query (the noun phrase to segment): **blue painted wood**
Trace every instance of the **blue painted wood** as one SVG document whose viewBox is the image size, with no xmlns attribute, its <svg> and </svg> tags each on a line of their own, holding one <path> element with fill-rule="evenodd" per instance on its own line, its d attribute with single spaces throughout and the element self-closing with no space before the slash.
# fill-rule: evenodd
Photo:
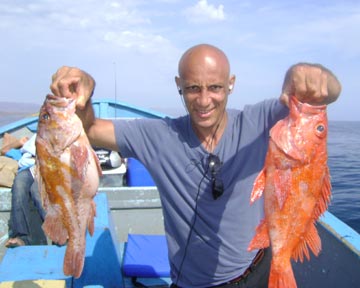
<svg viewBox="0 0 360 288">
<path fill-rule="evenodd" d="M 350 249 L 356 254 L 360 257 L 360 234 L 355 231 L 355 230 L 339 219 L 329 212 L 327 210 L 320 219 L 320 223 L 331 233 L 338 239 L 344 243 Z"/>
<path fill-rule="evenodd" d="M 88 285 L 101 285 L 104 287 L 123 287 L 123 281 L 121 271 L 121 257 L 119 248 L 117 242 L 114 225 L 112 219 L 108 203 L 107 196 L 105 193 L 100 193 L 95 196 L 97 215 L 95 219 L 95 229 L 94 234 L 92 237 L 87 233 L 86 244 L 85 263 L 83 272 L 80 278 L 74 279 L 74 283 L 73 287 L 77 288 L 81 288 Z"/>
<path fill-rule="evenodd" d="M 73 288 L 81 288 L 88 285 L 99 285 L 110 288 L 123 287 L 123 282 L 121 270 L 121 260 L 118 251 L 118 247 L 111 234 L 110 230 L 106 227 L 102 228 L 96 228 L 93 236 L 91 237 L 87 234 L 87 241 L 84 268 L 81 277 L 77 279 L 73 279 Z"/>
<path fill-rule="evenodd" d="M 97 215 L 95 219 L 95 230 L 92 238 L 88 233 L 86 236 L 86 245 L 84 269 L 82 275 L 77 279 L 63 275 L 63 262 L 66 246 L 60 247 L 54 245 L 24 246 L 7 250 L 0 267 L 0 282 L 5 281 L 36 280 L 36 279 L 61 280 L 66 280 L 66 287 L 73 287 L 78 288 L 90 285 L 99 285 L 105 287 L 123 287 L 123 280 L 121 270 L 121 257 L 119 248 L 116 239 L 114 227 L 111 218 L 106 193 L 100 193 L 94 197 L 97 208 Z"/>
<path fill-rule="evenodd" d="M 168 115 L 161 113 L 141 108 L 131 105 L 127 103 L 116 101 L 109 99 L 97 99 L 92 101 L 93 109 L 94 107 L 95 116 L 101 118 L 162 118 Z"/>
<path fill-rule="evenodd" d="M 25 118 L 14 122 L 0 127 L 0 135 L 4 134 L 5 132 L 10 133 L 28 125 L 32 125 L 35 123 L 37 126 L 38 117 L 28 117 L 30 118 Z"/>
<path fill-rule="evenodd" d="M 5 254 L 0 267 L 0 282 L 7 281 L 35 280 L 39 279 L 54 280 L 66 280 L 66 287 L 72 287 L 72 277 L 66 276 L 63 274 L 62 265 L 66 247 L 50 246 L 45 246 L 23 246 L 12 249 L 8 249 Z"/>
<path fill-rule="evenodd" d="M 162 118 L 168 115 L 161 113 L 158 112 L 140 108 L 123 102 L 115 102 L 114 100 L 106 99 L 97 99 L 92 101 L 94 112 L 96 117 L 107 119 L 108 118 Z M 6 132 L 9 133 L 18 129 L 22 127 L 26 127 L 32 132 L 37 132 L 38 117 L 36 116 L 22 119 L 12 123 L 0 127 L 0 135 Z"/>
</svg>

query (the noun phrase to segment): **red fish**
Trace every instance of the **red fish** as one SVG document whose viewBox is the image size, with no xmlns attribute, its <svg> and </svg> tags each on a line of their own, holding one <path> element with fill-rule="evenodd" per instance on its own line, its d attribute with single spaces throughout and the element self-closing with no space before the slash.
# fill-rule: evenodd
<svg viewBox="0 0 360 288">
<path fill-rule="evenodd" d="M 97 192 L 101 170 L 97 157 L 91 146 L 85 133 L 81 121 L 76 114 L 75 100 L 48 95 L 40 111 L 36 141 L 36 150 L 37 176 L 43 204 L 46 212 L 46 216 L 43 225 L 43 229 L 48 237 L 53 241 L 61 245 L 68 243 L 64 259 L 63 270 L 65 275 L 71 275 L 77 278 L 81 275 L 84 265 L 86 229 L 92 235 L 94 231 L 94 220 L 96 209 L 93 198 Z"/>
<path fill-rule="evenodd" d="M 320 106 L 314 106 L 300 102 L 293 96 L 290 100 L 288 117 L 280 121 L 271 129 L 269 145 L 264 167 L 255 180 L 251 198 L 251 203 L 263 195 L 264 203 L 265 217 L 256 229 L 256 233 L 247 250 L 258 249 L 271 246 L 272 256 L 268 288 L 290 288 L 297 287 L 291 264 L 291 259 L 303 262 L 304 256 L 309 260 L 310 256 L 309 249 L 317 256 L 321 250 L 321 240 L 315 226 L 316 220 L 326 211 L 331 195 L 331 186 L 329 170 L 327 164 L 327 133 L 328 127 L 326 109 L 326 105 Z"/>
</svg>

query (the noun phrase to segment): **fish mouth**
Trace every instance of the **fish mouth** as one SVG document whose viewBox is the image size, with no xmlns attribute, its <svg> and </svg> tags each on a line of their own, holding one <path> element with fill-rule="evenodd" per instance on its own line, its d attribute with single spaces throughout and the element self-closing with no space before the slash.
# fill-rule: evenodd
<svg viewBox="0 0 360 288">
<path fill-rule="evenodd" d="M 64 108 L 62 107 L 67 107 L 74 99 L 67 98 L 54 95 L 50 94 L 48 94 L 45 101 L 50 104 L 57 107 Z"/>
</svg>

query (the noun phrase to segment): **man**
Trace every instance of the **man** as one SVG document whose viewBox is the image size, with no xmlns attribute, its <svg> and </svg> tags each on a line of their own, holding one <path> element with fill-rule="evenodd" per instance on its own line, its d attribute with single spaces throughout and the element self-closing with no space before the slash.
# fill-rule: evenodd
<svg viewBox="0 0 360 288">
<path fill-rule="evenodd" d="M 31 229 L 35 225 L 39 225 L 39 229 L 45 217 L 45 212 L 42 206 L 40 194 L 37 183 L 34 179 L 35 159 L 35 142 L 36 134 L 35 134 L 27 141 L 26 141 L 20 150 L 22 155 L 18 162 L 19 169 L 15 177 L 11 191 L 11 202 L 9 238 L 5 244 L 6 248 L 13 248 L 26 245 L 33 245 L 42 241 L 46 243 L 46 239 L 44 235 L 42 239 L 34 239 Z M 29 204 L 30 201 L 32 201 L 40 217 L 41 222 L 37 223 L 31 223 L 32 218 L 31 215 L 31 210 Z"/>
<path fill-rule="evenodd" d="M 28 137 L 22 137 L 21 139 L 17 139 L 17 138 L 8 133 L 4 133 L 3 137 L 3 141 L 2 146 L 0 151 L 0 155 L 4 155 L 12 149 L 19 149 L 28 141 Z"/>
<path fill-rule="evenodd" d="M 230 64 L 225 54 L 214 46 L 203 44 L 193 47 L 186 51 L 179 62 L 179 76 L 175 78 L 177 87 L 188 111 L 188 115 L 175 119 L 139 119 L 131 121 L 95 119 L 90 100 L 95 83 L 91 76 L 76 68 L 63 67 L 54 74 L 51 89 L 54 94 L 77 99 L 78 114 L 81 118 L 90 141 L 93 145 L 119 151 L 122 157 L 133 157 L 139 159 L 149 170 L 159 190 L 163 208 L 165 230 L 169 249 L 169 257 L 173 287 L 266 287 L 269 269 L 270 250 L 248 252 L 247 248 L 263 215 L 263 201 L 258 201 L 250 207 L 249 201 L 254 179 L 262 168 L 267 150 L 269 130 L 280 119 L 288 114 L 288 96 L 295 94 L 301 101 L 313 104 L 328 104 L 336 100 L 340 93 L 341 87 L 335 76 L 321 65 L 299 64 L 291 67 L 286 75 L 280 100 L 267 100 L 252 106 L 246 106 L 243 111 L 226 109 L 227 98 L 233 91 L 235 83 L 235 76 L 230 74 Z"/>
</svg>

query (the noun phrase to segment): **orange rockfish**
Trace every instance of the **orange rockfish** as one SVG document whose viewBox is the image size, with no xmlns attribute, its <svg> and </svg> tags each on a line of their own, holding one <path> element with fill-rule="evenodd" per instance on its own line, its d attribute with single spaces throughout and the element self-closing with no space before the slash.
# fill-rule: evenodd
<svg viewBox="0 0 360 288">
<path fill-rule="evenodd" d="M 92 236 L 94 229 L 94 217 L 96 213 L 96 208 L 93 200 L 98 188 L 101 169 L 96 155 L 92 148 L 84 131 L 81 121 L 75 113 L 75 100 L 54 96 L 48 94 L 40 111 L 36 141 L 36 150 L 37 176 L 39 183 L 39 188 L 46 215 L 43 225 L 43 229 L 48 237 L 56 243 L 62 245 L 67 242 L 67 246 L 64 259 L 63 270 L 65 275 L 71 275 L 76 278 L 80 277 L 84 265 L 86 228 Z"/>
<path fill-rule="evenodd" d="M 317 256 L 321 249 L 321 241 L 314 223 L 327 208 L 331 195 L 331 185 L 329 171 L 327 164 L 327 133 L 328 127 L 326 111 L 326 105 L 320 106 L 314 106 L 299 102 L 296 97 L 292 96 L 289 105 L 289 114 L 285 119 L 281 120 L 271 129 L 269 145 L 264 167 L 255 180 L 251 198 L 251 204 L 263 194 L 264 202 L 265 217 L 256 229 L 256 233 L 249 246 L 249 250 L 271 246 L 272 252 L 272 257 L 268 287 L 287 288 L 297 287 L 292 268 L 290 258 L 303 262 L 304 256 L 309 260 L 310 256 L 309 249 Z"/>
</svg>

